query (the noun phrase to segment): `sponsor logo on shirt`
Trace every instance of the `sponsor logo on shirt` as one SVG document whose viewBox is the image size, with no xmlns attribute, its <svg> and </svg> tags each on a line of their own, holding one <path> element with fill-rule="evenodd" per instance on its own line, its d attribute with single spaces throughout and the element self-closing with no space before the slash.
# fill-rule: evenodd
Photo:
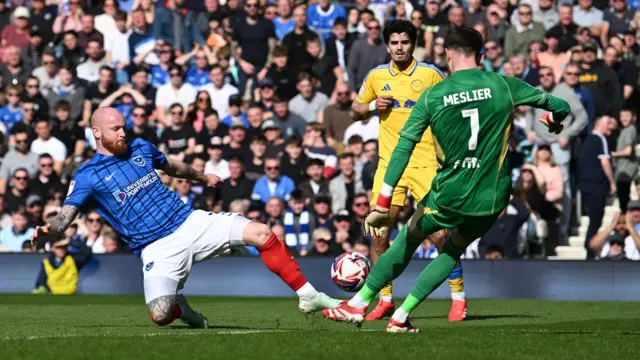
<svg viewBox="0 0 640 360">
<path fill-rule="evenodd" d="M 141 190 L 145 188 L 159 180 L 159 176 L 154 172 L 150 172 L 125 188 L 124 190 L 117 190 L 112 193 L 116 201 L 123 204 L 126 199 L 134 196 Z"/>
</svg>

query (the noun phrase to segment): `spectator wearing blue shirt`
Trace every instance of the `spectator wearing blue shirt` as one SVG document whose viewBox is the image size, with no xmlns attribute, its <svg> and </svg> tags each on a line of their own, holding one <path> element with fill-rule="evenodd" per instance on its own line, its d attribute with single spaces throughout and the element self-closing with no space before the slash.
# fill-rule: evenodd
<svg viewBox="0 0 640 360">
<path fill-rule="evenodd" d="M 295 189 L 295 185 L 292 179 L 285 175 L 281 175 L 280 168 L 280 158 L 267 158 L 264 163 L 265 171 L 265 176 L 258 179 L 254 186 L 252 194 L 252 200 L 265 204 L 270 198 L 275 197 L 284 201 L 288 200 L 291 194 Z"/>
<path fill-rule="evenodd" d="M 0 231 L 0 245 L 9 249 L 14 252 L 21 252 L 23 242 L 30 239 L 34 231 L 34 228 L 28 228 L 28 222 L 27 213 L 25 208 L 21 206 L 13 210 L 11 214 L 12 226 L 10 227 L 6 227 Z"/>
<path fill-rule="evenodd" d="M 129 51 L 130 56 L 138 66 L 153 49 L 155 46 L 155 40 L 151 26 L 147 24 L 144 11 L 139 7 L 131 13 L 131 28 L 132 32 L 128 39 Z"/>
<path fill-rule="evenodd" d="M 310 6 L 307 11 L 308 23 L 309 28 L 319 34 L 325 40 L 330 37 L 334 21 L 338 18 L 347 18 L 347 14 L 346 10 L 342 5 L 332 4 L 327 0 L 319 0 L 318 3 Z"/>
<path fill-rule="evenodd" d="M 567 85 L 571 87 L 587 112 L 588 121 L 585 134 L 589 134 L 593 130 L 593 126 L 595 118 L 595 105 L 593 97 L 590 90 L 580 84 L 579 81 L 580 67 L 576 64 L 568 64 L 564 69 L 563 80 Z"/>
<path fill-rule="evenodd" d="M 229 106 L 227 110 L 228 115 L 221 120 L 221 123 L 230 127 L 231 127 L 235 120 L 239 120 L 243 123 L 245 128 L 249 128 L 251 126 L 246 116 L 241 109 L 242 104 L 242 100 L 241 95 L 237 94 L 229 96 Z"/>
<path fill-rule="evenodd" d="M 156 88 L 158 88 L 168 83 L 170 79 L 169 78 L 169 67 L 173 60 L 173 50 L 170 45 L 166 44 L 161 45 L 159 51 L 157 52 L 160 63 L 155 65 L 150 65 L 151 81 L 151 85 Z M 136 64 L 140 64 L 144 59 L 144 57 L 133 60 Z"/>
<path fill-rule="evenodd" d="M 132 88 L 129 84 L 125 84 L 116 91 L 110 95 L 101 102 L 99 107 L 107 107 L 111 106 L 115 103 L 115 108 L 124 116 L 126 123 L 126 129 L 130 129 L 134 126 L 132 116 L 133 111 L 136 106 L 142 106 L 146 105 L 147 101 L 145 96 L 136 90 Z"/>
<path fill-rule="evenodd" d="M 198 43 L 192 51 L 179 57 L 174 62 L 179 65 L 185 65 L 193 58 L 195 58 L 195 66 L 190 66 L 187 71 L 185 77 L 185 82 L 193 86 L 198 91 L 203 89 L 205 85 L 211 83 L 209 75 L 209 67 L 215 60 L 213 55 L 207 46 L 201 47 Z"/>
<path fill-rule="evenodd" d="M 7 87 L 7 96 L 8 104 L 0 108 L 0 121 L 3 123 L 7 130 L 7 137 L 10 133 L 10 131 L 14 124 L 21 122 L 24 116 L 21 108 L 20 101 L 21 101 L 20 96 L 21 88 L 17 85 L 12 84 Z"/>
<path fill-rule="evenodd" d="M 278 16 L 273 20 L 274 25 L 275 29 L 275 33 L 278 40 L 282 40 L 286 34 L 290 33 L 295 27 L 295 23 L 292 17 L 291 7 L 288 0 L 278 0 L 277 7 Z"/>
</svg>

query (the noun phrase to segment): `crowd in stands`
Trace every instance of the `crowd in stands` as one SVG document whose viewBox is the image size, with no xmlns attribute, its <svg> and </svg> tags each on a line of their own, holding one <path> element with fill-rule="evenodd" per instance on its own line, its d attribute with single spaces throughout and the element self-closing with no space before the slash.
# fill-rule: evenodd
<svg viewBox="0 0 640 360">
<path fill-rule="evenodd" d="M 217 174 L 225 182 L 214 190 L 162 174 L 163 182 L 194 208 L 220 212 L 237 212 L 266 223 L 297 256 L 333 256 L 352 249 L 368 255 L 370 240 L 363 235 L 362 223 L 370 209 L 370 195 L 377 162 L 378 116 L 354 123 L 349 109 L 368 71 L 390 60 L 381 36 L 381 28 L 391 19 L 407 19 L 419 29 L 415 58 L 448 72 L 443 45 L 449 27 L 466 24 L 480 31 L 486 40 L 481 68 L 523 80 L 569 102 L 573 111 L 560 135 L 551 134 L 537 120 L 543 111 L 521 106 L 514 111 L 509 155 L 513 174 L 513 197 L 494 228 L 472 246 L 465 257 L 517 258 L 553 255 L 555 246 L 565 244 L 577 228 L 579 212 L 591 219 L 585 241 L 589 258 L 640 259 L 640 203 L 630 200 L 630 190 L 638 175 L 636 114 L 640 103 L 638 68 L 640 64 L 640 1 L 634 0 L 494 0 L 359 0 L 341 5 L 324 0 L 165 0 L 0 0 L 0 122 L 2 163 L 0 169 L 0 249 L 17 252 L 49 251 L 50 244 L 28 245 L 33 229 L 55 216 L 63 202 L 75 170 L 94 155 L 96 146 L 90 127 L 91 113 L 100 106 L 114 106 L 126 117 L 127 137 L 149 140 L 168 156 L 184 161 L 202 172 Z M 67 238 L 85 243 L 95 254 L 128 251 L 126 246 L 96 212 L 89 209 L 68 229 Z M 608 197 L 617 195 L 622 214 L 599 233 Z M 426 239 L 415 257 L 433 258 L 438 250 Z M 399 219 L 405 223 L 413 213 L 412 199 Z M 255 253 L 253 248 L 238 253 Z"/>
</svg>

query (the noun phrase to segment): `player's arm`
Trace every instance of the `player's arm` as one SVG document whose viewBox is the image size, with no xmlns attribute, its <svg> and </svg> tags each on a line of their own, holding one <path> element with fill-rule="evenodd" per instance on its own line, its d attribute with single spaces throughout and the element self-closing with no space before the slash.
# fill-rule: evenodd
<svg viewBox="0 0 640 360">
<path fill-rule="evenodd" d="M 571 109 L 568 103 L 564 100 L 544 92 L 516 78 L 505 76 L 501 76 L 506 85 L 512 101 L 513 107 L 525 105 L 543 109 L 549 111 L 549 115 L 545 114 L 540 120 L 549 128 L 549 131 L 558 134 L 562 131 L 563 125 L 560 123 L 570 114 Z"/>
<path fill-rule="evenodd" d="M 192 168 L 192 167 L 187 164 L 183 162 L 167 158 L 165 163 L 162 167 L 163 171 L 170 176 L 197 182 L 202 184 L 206 186 L 213 187 L 222 180 L 215 175 L 211 174 L 205 174 Z"/>
<path fill-rule="evenodd" d="M 377 96 L 373 86 L 375 75 L 375 73 L 369 73 L 363 83 L 356 98 L 352 104 L 352 116 L 355 121 L 369 119 L 376 111 L 384 111 L 389 108 L 389 104 L 392 99 L 391 95 L 385 95 Z"/>
<path fill-rule="evenodd" d="M 33 246 L 40 237 L 49 237 L 51 240 L 63 238 L 66 230 L 78 215 L 79 208 L 73 205 L 65 204 L 55 217 L 50 222 L 43 226 L 37 226 L 31 238 L 31 243 Z"/>
</svg>

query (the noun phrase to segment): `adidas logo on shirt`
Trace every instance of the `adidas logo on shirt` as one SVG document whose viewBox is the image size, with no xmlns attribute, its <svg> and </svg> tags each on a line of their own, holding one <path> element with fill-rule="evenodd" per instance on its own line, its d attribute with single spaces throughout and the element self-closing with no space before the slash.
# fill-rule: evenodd
<svg viewBox="0 0 640 360">
<path fill-rule="evenodd" d="M 385 84 L 385 85 L 382 89 L 382 91 L 391 91 L 391 88 L 389 84 Z"/>
</svg>

